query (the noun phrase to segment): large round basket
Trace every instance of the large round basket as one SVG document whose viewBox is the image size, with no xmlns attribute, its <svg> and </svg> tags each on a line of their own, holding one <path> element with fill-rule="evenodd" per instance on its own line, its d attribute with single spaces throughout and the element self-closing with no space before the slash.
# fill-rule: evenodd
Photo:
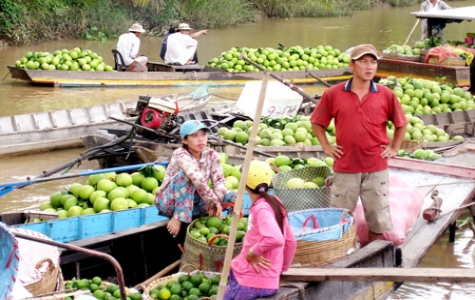
<svg viewBox="0 0 475 300">
<path fill-rule="evenodd" d="M 288 212 L 307 209 L 329 207 L 331 198 L 330 187 L 312 188 L 298 188 L 290 189 L 285 187 L 288 180 L 294 178 L 300 178 L 306 181 L 311 181 L 317 177 L 322 177 L 326 178 L 332 175 L 331 168 L 324 166 L 308 166 L 306 167 L 292 170 L 276 174 L 272 179 L 272 183 L 275 195 L 282 201 Z"/>
<path fill-rule="evenodd" d="M 202 271 L 194 269 L 195 270 L 190 270 L 191 265 L 185 265 L 179 272 L 165 277 L 158 278 L 152 281 L 146 285 L 142 285 L 143 291 L 142 296 L 143 300 L 153 300 L 149 293 L 154 289 L 158 288 L 162 285 L 172 281 L 178 282 L 180 275 L 193 275 L 199 272 L 209 279 L 216 275 L 220 275 L 220 273 L 207 271 Z M 204 296 L 199 298 L 199 300 L 213 299 L 208 297 Z"/>
<path fill-rule="evenodd" d="M 356 228 L 353 216 L 350 211 L 339 208 L 321 208 L 319 209 L 297 211 L 289 213 L 289 220 L 294 234 L 297 240 L 297 249 L 292 263 L 292 267 L 319 267 L 333 262 L 351 253 L 360 247 L 359 245 L 356 233 Z"/>
<path fill-rule="evenodd" d="M 181 260 L 180 268 L 187 264 L 197 266 L 199 270 L 217 272 L 221 272 L 223 267 L 226 254 L 227 246 L 210 245 L 194 238 L 190 234 L 190 229 L 194 227 L 194 223 L 203 219 L 197 219 L 188 226 L 184 246 L 184 253 Z M 237 256 L 240 252 L 242 248 L 242 243 L 235 243 L 233 251 L 233 257 Z"/>
</svg>

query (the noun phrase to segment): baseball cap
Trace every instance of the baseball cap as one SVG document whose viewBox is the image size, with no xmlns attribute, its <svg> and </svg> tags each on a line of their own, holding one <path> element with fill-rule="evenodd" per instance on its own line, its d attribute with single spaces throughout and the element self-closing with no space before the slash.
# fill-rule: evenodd
<svg viewBox="0 0 475 300">
<path fill-rule="evenodd" d="M 273 175 L 273 172 L 269 164 L 265 162 L 256 160 L 251 160 L 246 181 L 246 184 L 249 188 L 254 189 L 259 185 L 263 183 L 267 184 L 269 186 L 271 183 Z"/>
<path fill-rule="evenodd" d="M 350 55 L 351 59 L 353 60 L 357 60 L 363 56 L 367 54 L 369 54 L 373 56 L 378 60 L 381 55 L 379 52 L 373 45 L 369 44 L 363 44 L 356 46 L 351 50 Z"/>
<path fill-rule="evenodd" d="M 189 120 L 185 122 L 181 126 L 180 130 L 180 134 L 182 138 L 184 138 L 188 135 L 193 134 L 202 129 L 204 129 L 209 133 L 212 131 L 206 126 L 204 124 L 197 120 Z"/>
</svg>

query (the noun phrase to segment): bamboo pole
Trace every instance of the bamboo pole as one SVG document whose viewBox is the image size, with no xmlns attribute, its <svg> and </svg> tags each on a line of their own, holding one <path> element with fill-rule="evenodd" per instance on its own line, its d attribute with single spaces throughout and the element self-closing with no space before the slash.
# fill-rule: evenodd
<svg viewBox="0 0 475 300">
<path fill-rule="evenodd" d="M 237 227 L 242 208 L 243 196 L 246 185 L 246 180 L 250 163 L 252 159 L 258 130 L 266 95 L 267 85 L 270 76 L 266 71 L 263 77 L 262 84 L 256 109 L 253 123 L 247 148 L 245 159 L 243 165 L 243 169 L 236 200 L 234 207 L 228 244 L 227 246 L 225 259 L 218 290 L 217 299 L 223 299 L 226 287 L 227 280 L 229 273 L 235 242 Z"/>
<path fill-rule="evenodd" d="M 420 19 L 418 18 L 415 24 L 407 37 L 403 45 L 404 47 L 407 44 L 414 31 L 419 23 Z"/>
</svg>

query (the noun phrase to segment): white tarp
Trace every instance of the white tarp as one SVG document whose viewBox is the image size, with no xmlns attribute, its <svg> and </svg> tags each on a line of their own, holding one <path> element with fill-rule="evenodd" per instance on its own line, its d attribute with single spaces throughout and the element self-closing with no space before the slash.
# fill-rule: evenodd
<svg viewBox="0 0 475 300">
<path fill-rule="evenodd" d="M 466 7 L 463 7 L 451 9 L 423 12 L 413 12 L 410 14 L 420 18 L 434 18 L 443 19 L 466 20 L 475 20 L 475 6 L 470 6 Z"/>
</svg>

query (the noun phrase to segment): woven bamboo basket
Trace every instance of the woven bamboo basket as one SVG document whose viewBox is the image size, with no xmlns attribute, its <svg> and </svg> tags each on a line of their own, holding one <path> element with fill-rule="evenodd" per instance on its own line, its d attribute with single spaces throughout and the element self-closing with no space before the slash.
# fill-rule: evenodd
<svg viewBox="0 0 475 300">
<path fill-rule="evenodd" d="M 425 60 L 427 53 L 428 55 L 429 50 L 425 49 L 421 49 L 423 50 L 420 50 L 420 57 L 419 61 L 422 63 L 423 63 L 427 62 Z"/>
<path fill-rule="evenodd" d="M 392 59 L 398 59 L 398 53 L 394 52 L 386 51 L 388 50 L 383 50 L 383 58 Z"/>
<path fill-rule="evenodd" d="M 143 288 L 143 292 L 142 296 L 143 300 L 153 300 L 150 295 L 150 291 L 156 288 L 158 288 L 162 285 L 172 281 L 177 282 L 181 275 L 193 275 L 197 272 L 202 273 L 206 278 L 210 279 L 216 275 L 220 275 L 220 273 L 214 272 L 204 271 L 200 271 L 196 269 L 196 268 L 189 264 L 183 267 L 179 272 L 165 277 L 155 279 L 145 286 Z M 199 300 L 207 300 L 212 298 L 204 296 L 199 298 Z M 190 268 L 194 269 L 190 271 L 184 271 Z"/>
<path fill-rule="evenodd" d="M 444 62 L 439 62 L 439 58 L 437 57 L 432 57 L 429 57 L 428 62 L 429 64 L 433 64 L 446 66 L 453 67 L 465 67 L 466 65 L 466 60 L 457 58 L 450 57 L 443 61 Z"/>
<path fill-rule="evenodd" d="M 279 173 L 273 177 L 272 182 L 274 193 L 282 202 L 286 208 L 288 212 L 314 208 L 329 207 L 331 199 L 330 187 L 314 188 L 309 188 L 291 189 L 285 188 L 285 185 L 288 180 L 292 178 L 300 178 L 307 182 L 317 177 L 322 177 L 326 178 L 332 175 L 331 168 L 326 167 L 309 166 L 302 168 Z"/>
<path fill-rule="evenodd" d="M 221 272 L 223 267 L 226 254 L 227 246 L 210 245 L 194 238 L 190 234 L 190 230 L 194 227 L 194 223 L 203 219 L 196 219 L 188 226 L 184 246 L 184 253 L 181 260 L 180 268 L 188 264 L 195 266 L 200 270 L 206 271 Z M 237 256 L 240 252 L 242 248 L 242 242 L 240 243 L 235 243 L 233 251 L 233 257 Z"/>
<path fill-rule="evenodd" d="M 398 60 L 409 61 L 415 62 L 419 62 L 420 60 L 420 55 L 406 55 L 398 54 L 397 57 Z"/>
<path fill-rule="evenodd" d="M 62 289 L 63 285 L 63 278 L 62 273 L 59 266 L 55 266 L 54 262 L 50 258 L 46 258 L 39 261 L 36 265 L 36 269 L 40 268 L 44 262 L 48 262 L 48 270 L 42 274 L 42 278 L 38 281 L 24 286 L 33 296 L 37 296 L 58 291 Z"/>
<path fill-rule="evenodd" d="M 359 244 L 356 232 L 356 226 L 354 220 L 353 220 L 347 231 L 344 231 L 340 239 L 317 241 L 297 240 L 297 247 L 292 264 L 292 267 L 320 267 L 331 263 L 353 252 L 359 248 Z M 342 215 L 342 220 L 348 217 L 348 214 L 353 219 L 351 212 L 340 209 L 336 209 L 339 210 L 344 211 Z"/>
<path fill-rule="evenodd" d="M 423 147 L 423 143 L 420 141 L 408 140 L 404 140 L 402 144 L 401 145 L 401 149 L 406 151 L 409 152 L 413 152 L 418 149 L 422 149 Z"/>
</svg>

